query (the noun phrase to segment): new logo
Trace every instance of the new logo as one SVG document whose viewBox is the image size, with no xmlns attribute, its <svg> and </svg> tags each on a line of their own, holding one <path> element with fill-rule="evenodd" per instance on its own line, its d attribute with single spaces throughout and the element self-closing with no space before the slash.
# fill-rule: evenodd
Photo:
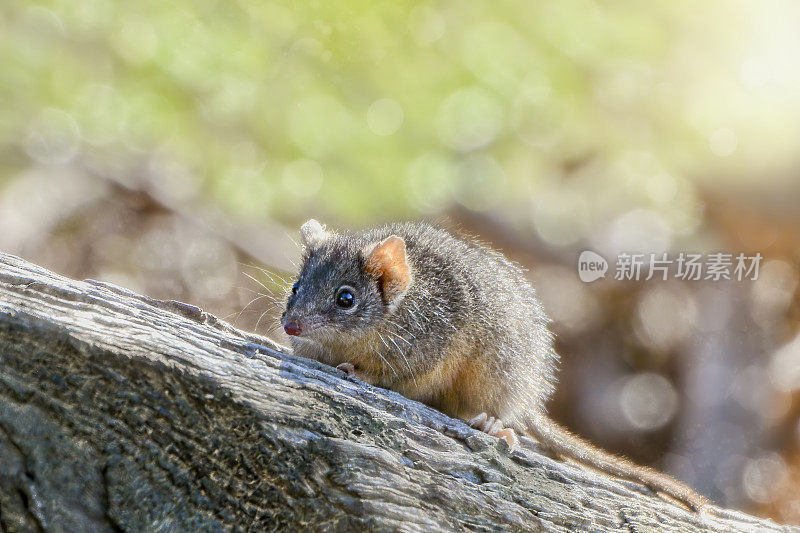
<svg viewBox="0 0 800 533">
<path fill-rule="evenodd" d="M 602 256 L 595 252 L 590 250 L 586 250 L 581 253 L 578 259 L 578 274 L 581 281 L 588 283 L 604 277 L 608 270 L 609 266 L 608 262 Z"/>
</svg>

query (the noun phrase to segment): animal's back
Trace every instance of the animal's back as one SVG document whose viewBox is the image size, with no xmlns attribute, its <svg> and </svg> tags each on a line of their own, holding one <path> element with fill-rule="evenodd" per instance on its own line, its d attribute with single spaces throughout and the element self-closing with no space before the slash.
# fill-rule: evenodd
<svg viewBox="0 0 800 533">
<path fill-rule="evenodd" d="M 475 241 L 453 235 L 444 230 L 422 223 L 401 223 L 370 230 L 362 234 L 364 243 L 379 241 L 393 234 L 404 238 L 415 279 L 404 300 L 395 311 L 394 318 L 411 331 L 420 326 L 416 322 L 424 321 L 427 329 L 417 336 L 430 358 L 431 344 L 436 345 L 442 360 L 450 357 L 466 359 L 465 364 L 482 365 L 486 372 L 475 370 L 476 382 L 472 391 L 461 380 L 459 393 L 473 398 L 460 398 L 461 406 L 470 405 L 475 412 L 449 413 L 466 417 L 474 416 L 484 411 L 496 412 L 508 424 L 522 427 L 522 415 L 533 409 L 541 410 L 554 389 L 554 374 L 557 360 L 544 311 L 522 269 L 497 252 Z"/>
</svg>

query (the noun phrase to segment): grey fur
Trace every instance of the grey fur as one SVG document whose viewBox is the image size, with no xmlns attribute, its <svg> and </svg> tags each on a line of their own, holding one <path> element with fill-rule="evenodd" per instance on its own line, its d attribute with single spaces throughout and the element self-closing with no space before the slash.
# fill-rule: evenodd
<svg viewBox="0 0 800 533">
<path fill-rule="evenodd" d="M 404 392 L 416 378 L 434 368 L 457 337 L 476 350 L 469 356 L 485 358 L 490 372 L 484 377 L 486 397 L 472 405 L 464 404 L 452 415 L 467 419 L 485 411 L 522 430 L 526 413 L 542 409 L 554 390 L 556 355 L 547 319 L 533 288 L 520 267 L 486 246 L 423 223 L 398 223 L 358 232 L 340 234 L 327 232 L 327 238 L 316 240 L 305 249 L 298 281 L 298 292 L 288 300 L 284 319 L 302 320 L 316 331 L 308 337 L 291 337 L 295 353 L 333 364 L 348 362 L 350 354 L 341 346 L 365 334 L 378 331 L 384 341 L 374 343 L 375 356 L 383 359 L 383 371 L 374 384 Z M 365 251 L 390 235 L 397 235 L 405 241 L 413 281 L 404 297 L 392 307 L 383 301 L 377 283 L 364 270 Z M 335 291 L 344 284 L 356 289 L 357 308 L 353 311 L 341 310 L 334 302 Z M 436 405 L 436 398 L 417 398 Z"/>
</svg>

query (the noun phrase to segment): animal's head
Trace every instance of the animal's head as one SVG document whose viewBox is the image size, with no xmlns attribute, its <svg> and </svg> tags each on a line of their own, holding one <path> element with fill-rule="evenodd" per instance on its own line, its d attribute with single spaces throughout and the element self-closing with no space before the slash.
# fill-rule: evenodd
<svg viewBox="0 0 800 533">
<path fill-rule="evenodd" d="M 364 242 L 362 238 L 345 234 L 340 235 L 326 230 L 324 226 L 312 219 L 302 225 L 301 234 L 304 251 L 301 270 L 289 296 L 282 318 L 283 327 L 289 335 L 321 340 L 331 335 L 341 337 L 345 335 L 359 336 L 385 318 L 403 298 L 412 282 L 412 271 L 408 261 L 405 241 L 397 235 L 391 235 L 375 242 Z"/>
</svg>

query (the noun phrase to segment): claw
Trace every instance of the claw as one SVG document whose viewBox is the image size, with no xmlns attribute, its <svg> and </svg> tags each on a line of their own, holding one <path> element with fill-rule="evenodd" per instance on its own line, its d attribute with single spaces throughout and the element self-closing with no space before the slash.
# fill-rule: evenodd
<svg viewBox="0 0 800 533">
<path fill-rule="evenodd" d="M 469 420 L 468 424 L 472 427 L 480 430 L 505 442 L 508 446 L 511 453 L 515 450 L 519 442 L 515 432 L 512 428 L 505 428 L 501 419 L 489 416 L 484 412 Z"/>
<path fill-rule="evenodd" d="M 501 419 L 497 418 L 498 419 L 494 419 L 487 432 L 488 434 L 493 436 L 497 436 L 500 431 L 504 429 L 504 427 Z"/>
<path fill-rule="evenodd" d="M 505 441 L 509 449 L 509 452 L 513 452 L 517 448 L 519 441 L 517 436 L 515 432 L 512 428 L 504 428 L 496 434 L 499 439 Z"/>
<path fill-rule="evenodd" d="M 479 429 L 483 424 L 487 418 L 487 414 L 484 412 L 471 419 L 468 423 L 472 428 Z"/>
<path fill-rule="evenodd" d="M 353 376 L 355 373 L 355 368 L 353 364 L 349 362 L 345 362 L 336 366 L 336 368 L 343 371 L 350 376 Z"/>
</svg>

